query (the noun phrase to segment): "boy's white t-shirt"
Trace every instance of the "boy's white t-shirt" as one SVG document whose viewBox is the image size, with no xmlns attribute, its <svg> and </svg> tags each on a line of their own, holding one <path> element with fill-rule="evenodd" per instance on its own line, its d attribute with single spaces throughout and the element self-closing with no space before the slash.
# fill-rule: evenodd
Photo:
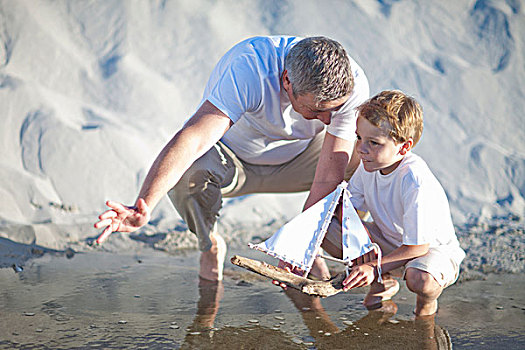
<svg viewBox="0 0 525 350">
<path fill-rule="evenodd" d="M 222 57 L 212 72 L 204 92 L 201 104 L 207 100 L 228 116 L 234 124 L 221 139 L 240 159 L 252 164 L 267 165 L 282 164 L 292 159 L 305 150 L 312 138 L 325 129 L 325 124 L 318 120 L 307 120 L 293 110 L 286 91 L 281 88 L 281 77 L 284 70 L 284 60 L 290 48 L 303 38 L 286 36 L 271 36 L 250 38 L 237 44 Z M 368 99 L 369 95 L 368 81 L 363 71 L 354 60 L 350 58 L 352 73 L 354 77 L 354 90 L 349 99 L 338 111 L 332 113 L 331 123 L 326 129 L 331 135 L 351 141 L 355 139 L 356 115 L 355 108 Z"/>
<path fill-rule="evenodd" d="M 350 181 L 351 202 L 357 209 L 370 212 L 375 223 L 378 227 L 386 240 L 395 246 L 428 244 L 432 247 L 447 245 L 459 248 L 451 250 L 451 253 L 457 255 L 455 261 L 461 261 L 465 253 L 460 249 L 452 221 L 447 197 L 440 183 L 432 173 L 423 159 L 409 151 L 399 165 L 393 172 L 387 175 L 382 175 L 379 171 L 367 172 L 361 163 Z"/>
</svg>

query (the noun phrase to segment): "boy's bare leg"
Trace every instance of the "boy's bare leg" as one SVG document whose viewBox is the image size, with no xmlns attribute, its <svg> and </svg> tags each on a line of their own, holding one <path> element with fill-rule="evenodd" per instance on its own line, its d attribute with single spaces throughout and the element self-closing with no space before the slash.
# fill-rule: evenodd
<svg viewBox="0 0 525 350">
<path fill-rule="evenodd" d="M 399 290 L 399 283 L 393 278 L 389 274 L 385 274 L 383 277 L 383 282 L 382 284 L 375 281 L 371 284 L 369 291 L 365 297 L 363 302 L 364 306 L 368 308 L 372 308 L 375 306 L 381 306 L 381 302 L 391 299 Z"/>
<path fill-rule="evenodd" d="M 215 232 L 211 234 L 210 239 L 212 243 L 212 247 L 207 252 L 201 252 L 200 261 L 200 267 L 199 276 L 204 279 L 211 281 L 221 281 L 223 278 L 223 270 L 225 257 L 227 249 L 226 243 L 222 237 Z"/>
<path fill-rule="evenodd" d="M 417 294 L 416 307 L 414 312 L 417 317 L 431 315 L 436 313 L 438 308 L 438 297 L 442 294 L 443 289 L 431 275 L 424 271 L 413 268 L 408 268 L 406 271 L 405 276 L 408 289 Z"/>
</svg>

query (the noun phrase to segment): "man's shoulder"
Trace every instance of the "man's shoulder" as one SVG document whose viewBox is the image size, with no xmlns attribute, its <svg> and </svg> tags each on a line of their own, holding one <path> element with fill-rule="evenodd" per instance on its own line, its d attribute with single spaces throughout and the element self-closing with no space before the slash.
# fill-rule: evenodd
<svg viewBox="0 0 525 350">
<path fill-rule="evenodd" d="M 284 60 L 289 51 L 302 38 L 291 36 L 257 36 L 248 38 L 236 44 L 224 55 L 219 64 L 224 72 L 226 68 L 238 74 L 247 74 L 256 78 L 260 78 L 268 75 L 280 77 L 284 68 Z"/>
<path fill-rule="evenodd" d="M 302 37 L 283 35 L 274 35 L 270 36 L 256 36 L 247 38 L 239 42 L 233 46 L 231 50 L 242 50 L 253 51 L 268 50 L 270 49 L 275 51 L 280 52 L 284 50 L 286 52 L 293 46 L 302 39 Z"/>
</svg>

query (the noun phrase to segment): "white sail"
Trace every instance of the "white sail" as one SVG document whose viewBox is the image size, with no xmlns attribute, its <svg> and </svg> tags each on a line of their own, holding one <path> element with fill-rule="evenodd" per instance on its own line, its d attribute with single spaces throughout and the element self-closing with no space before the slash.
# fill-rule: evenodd
<svg viewBox="0 0 525 350">
<path fill-rule="evenodd" d="M 345 190 L 343 194 L 343 210 L 342 231 L 342 248 L 343 260 L 347 262 L 350 266 L 352 260 L 357 258 L 367 253 L 373 249 L 373 246 L 369 236 L 350 200 L 351 195 L 349 191 Z"/>
<path fill-rule="evenodd" d="M 338 204 L 343 195 L 342 244 L 342 260 L 324 256 L 325 258 L 343 263 L 350 268 L 353 260 L 375 249 L 378 255 L 378 270 L 380 271 L 381 252 L 377 244 L 372 243 L 368 234 L 350 200 L 351 195 L 347 188 L 347 184 L 344 180 L 334 191 L 284 225 L 267 240 L 258 244 L 248 244 L 251 248 L 262 251 L 303 270 L 305 277 L 309 272 L 315 259 L 320 253 L 321 245 Z"/>
<path fill-rule="evenodd" d="M 305 275 L 309 273 L 314 260 L 317 256 L 321 245 L 343 190 L 347 187 L 347 183 L 343 182 L 335 190 L 312 206 L 294 218 L 283 226 L 267 240 L 256 245 L 250 244 L 251 248 L 259 250 L 286 262 L 305 271 Z"/>
</svg>

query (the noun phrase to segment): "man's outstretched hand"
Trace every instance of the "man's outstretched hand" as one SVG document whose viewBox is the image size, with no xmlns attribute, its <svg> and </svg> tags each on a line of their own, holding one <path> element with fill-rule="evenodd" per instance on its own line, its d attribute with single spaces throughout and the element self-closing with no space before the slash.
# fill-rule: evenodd
<svg viewBox="0 0 525 350">
<path fill-rule="evenodd" d="M 119 203 L 107 200 L 106 205 L 111 208 L 99 216 L 99 221 L 94 224 L 94 227 L 98 229 L 105 227 L 105 228 L 101 235 L 97 238 L 96 242 L 99 244 L 103 242 L 112 232 L 133 232 L 146 224 L 150 218 L 150 210 L 145 201 L 141 197 L 137 201 L 136 206 L 125 206 Z"/>
</svg>

